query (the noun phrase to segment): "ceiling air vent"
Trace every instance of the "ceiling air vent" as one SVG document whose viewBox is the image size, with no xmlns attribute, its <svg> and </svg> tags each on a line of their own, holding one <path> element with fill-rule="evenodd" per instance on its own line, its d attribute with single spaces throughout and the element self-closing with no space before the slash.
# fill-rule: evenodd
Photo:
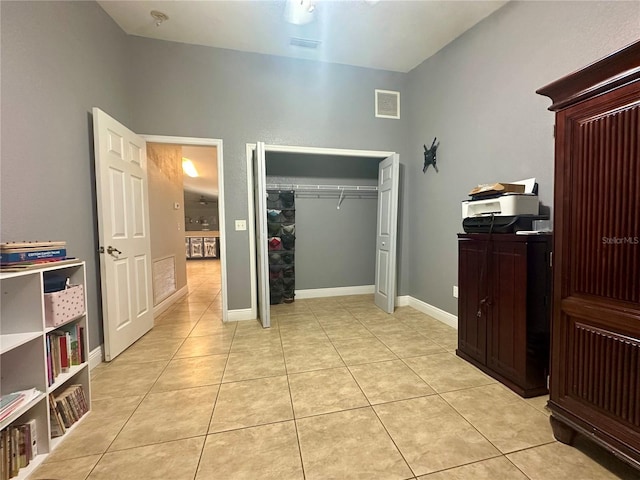
<svg viewBox="0 0 640 480">
<path fill-rule="evenodd" d="M 317 40 L 299 38 L 295 37 L 290 37 L 290 45 L 310 49 L 317 49 L 321 42 Z"/>
<path fill-rule="evenodd" d="M 381 90 L 375 89 L 375 116 L 379 118 L 385 118 L 400 119 L 400 92 L 395 91 Z"/>
</svg>

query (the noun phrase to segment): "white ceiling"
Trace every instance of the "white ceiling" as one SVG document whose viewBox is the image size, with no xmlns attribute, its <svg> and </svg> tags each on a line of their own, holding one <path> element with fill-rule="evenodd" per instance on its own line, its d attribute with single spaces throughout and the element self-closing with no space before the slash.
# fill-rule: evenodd
<svg viewBox="0 0 640 480">
<path fill-rule="evenodd" d="M 171 41 L 237 50 L 403 72 L 408 72 L 494 11 L 504 5 L 507 1 L 401 0 L 312 0 L 316 5 L 313 23 L 301 26 L 289 24 L 284 21 L 285 0 L 203 0 L 199 1 L 101 0 L 99 3 L 127 34 Z M 316 51 L 289 45 L 291 37 L 322 41 Z M 150 13 L 153 9 L 167 14 L 170 19 L 157 27 Z"/>
<path fill-rule="evenodd" d="M 198 177 L 193 178 L 186 175 L 183 176 L 183 188 L 185 192 L 192 192 L 198 196 L 202 196 L 209 201 L 217 199 L 218 193 L 217 147 L 195 146 L 182 145 L 182 156 L 191 160 L 196 168 L 198 173 Z"/>
</svg>

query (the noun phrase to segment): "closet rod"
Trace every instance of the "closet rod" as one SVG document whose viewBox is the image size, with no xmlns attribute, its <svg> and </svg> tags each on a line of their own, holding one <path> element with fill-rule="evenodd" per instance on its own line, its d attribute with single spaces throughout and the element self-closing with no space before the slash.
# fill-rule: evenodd
<svg viewBox="0 0 640 480">
<path fill-rule="evenodd" d="M 369 192 L 373 193 L 378 191 L 378 187 L 374 185 L 319 185 L 297 184 L 267 184 L 266 187 L 269 190 L 291 190 L 298 191 L 321 192 L 339 192 L 343 191 L 356 192 Z"/>
</svg>

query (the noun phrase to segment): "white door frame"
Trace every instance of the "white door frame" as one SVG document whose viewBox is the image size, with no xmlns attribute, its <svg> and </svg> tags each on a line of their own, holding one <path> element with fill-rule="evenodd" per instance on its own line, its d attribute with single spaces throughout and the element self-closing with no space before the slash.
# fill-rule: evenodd
<svg viewBox="0 0 640 480">
<path fill-rule="evenodd" d="M 251 285 L 250 289 L 251 297 L 251 310 L 252 318 L 257 318 L 256 259 L 256 243 L 255 220 L 254 198 L 253 191 L 253 153 L 256 148 L 256 143 L 247 143 L 246 148 L 248 199 L 248 218 L 250 219 L 248 227 L 249 233 L 249 250 L 251 281 Z M 326 155 L 379 158 L 381 160 L 397 153 L 392 151 L 379 151 L 348 149 L 313 147 L 276 145 L 265 144 L 265 153 L 272 152 L 296 153 L 305 154 Z"/>
<path fill-rule="evenodd" d="M 183 145 L 206 146 L 217 146 L 218 193 L 218 206 L 220 241 L 219 249 L 221 253 L 220 258 L 221 282 L 222 308 L 222 319 L 224 322 L 228 321 L 227 286 L 226 251 L 225 220 L 224 187 L 223 146 L 223 142 L 221 139 L 186 137 L 168 136 L 152 135 L 141 135 L 147 142 L 158 143 L 163 143 Z"/>
</svg>

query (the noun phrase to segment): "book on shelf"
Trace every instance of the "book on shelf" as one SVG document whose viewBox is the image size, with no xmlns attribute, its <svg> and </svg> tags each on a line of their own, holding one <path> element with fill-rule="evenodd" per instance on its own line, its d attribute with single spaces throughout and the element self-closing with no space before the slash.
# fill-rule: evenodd
<svg viewBox="0 0 640 480">
<path fill-rule="evenodd" d="M 64 435 L 66 431 L 64 424 L 56 403 L 54 396 L 50 394 L 49 398 L 50 420 L 51 437 L 54 438 Z"/>
<path fill-rule="evenodd" d="M 0 479 L 3 480 L 17 476 L 20 469 L 28 466 L 37 454 L 37 442 L 36 421 L 33 419 L 24 424 L 12 425 L 4 429 L 0 433 Z"/>
<path fill-rule="evenodd" d="M 27 404 L 37 397 L 41 392 L 34 388 L 18 391 L 3 395 L 0 398 L 0 422 L 8 417 L 15 411 Z"/>
</svg>

